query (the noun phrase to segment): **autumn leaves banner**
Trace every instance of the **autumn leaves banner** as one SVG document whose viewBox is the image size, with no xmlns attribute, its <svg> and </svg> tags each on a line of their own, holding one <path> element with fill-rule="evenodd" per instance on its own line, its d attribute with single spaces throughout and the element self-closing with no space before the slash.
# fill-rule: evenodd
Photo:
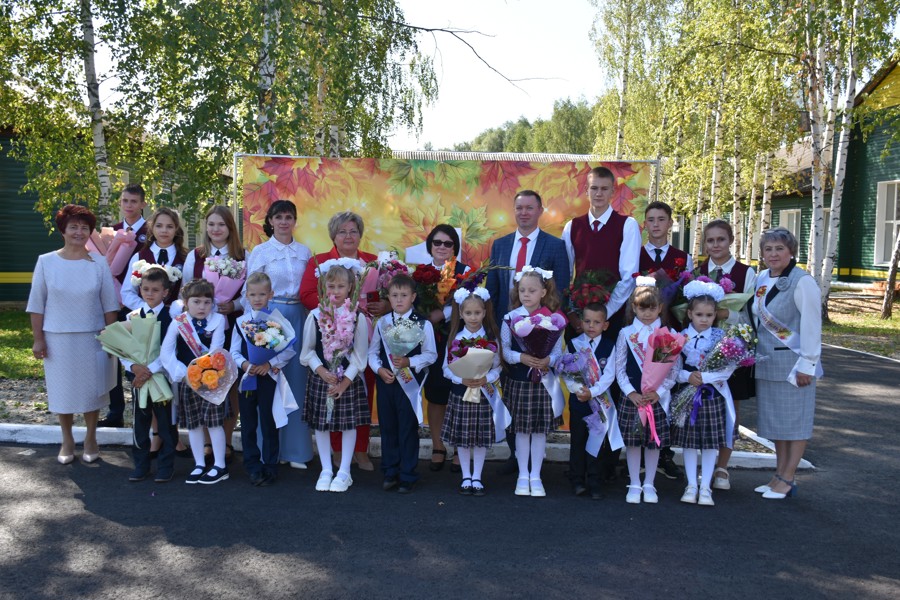
<svg viewBox="0 0 900 600">
<path fill-rule="evenodd" d="M 488 258 L 492 240 L 514 231 L 513 198 L 518 190 L 533 189 L 542 195 L 545 211 L 539 226 L 549 233 L 559 236 L 566 221 L 587 212 L 587 175 L 591 168 L 602 165 L 612 170 L 617 179 L 616 193 L 612 201 L 613 208 L 626 215 L 634 214 L 641 222 L 654 164 L 645 162 L 562 162 L 488 161 L 447 161 L 350 158 L 339 159 L 255 156 L 244 156 L 243 194 L 244 244 L 249 250 L 266 239 L 262 227 L 268 206 L 277 199 L 291 200 L 298 208 L 296 238 L 315 252 L 325 252 L 332 246 L 327 229 L 328 220 L 337 211 L 351 210 L 362 216 L 366 225 L 361 249 L 374 252 L 396 248 L 400 250 L 422 243 L 435 225 L 445 222 L 463 231 L 462 259 L 466 264 L 477 265 Z"/>
</svg>

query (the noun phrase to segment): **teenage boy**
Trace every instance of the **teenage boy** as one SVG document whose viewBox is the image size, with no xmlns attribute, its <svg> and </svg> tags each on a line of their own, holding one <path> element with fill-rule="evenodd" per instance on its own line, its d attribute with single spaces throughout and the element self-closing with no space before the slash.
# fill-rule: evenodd
<svg viewBox="0 0 900 600">
<path fill-rule="evenodd" d="M 640 271 L 645 272 L 651 269 L 669 269 L 678 268 L 689 271 L 693 271 L 693 262 L 691 256 L 684 251 L 669 245 L 669 233 L 673 224 L 672 209 L 668 204 L 660 201 L 655 201 L 648 204 L 645 210 L 644 228 L 648 235 L 648 242 L 642 246 L 640 258 Z"/>
</svg>

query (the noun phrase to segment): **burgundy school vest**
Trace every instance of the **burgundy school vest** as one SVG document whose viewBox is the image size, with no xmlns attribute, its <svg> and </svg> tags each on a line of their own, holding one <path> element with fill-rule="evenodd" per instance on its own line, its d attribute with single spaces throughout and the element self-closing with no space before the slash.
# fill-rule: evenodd
<svg viewBox="0 0 900 600">
<path fill-rule="evenodd" d="M 179 297 L 180 289 L 183 281 L 181 279 L 170 288 L 169 293 L 164 302 L 165 305 L 168 306 Z M 157 264 L 155 257 L 149 247 L 145 247 L 138 252 L 139 259 L 146 261 L 149 264 Z M 182 252 L 178 252 L 173 260 L 169 260 L 169 264 L 178 268 L 182 269 L 186 258 L 186 254 Z"/>
<path fill-rule="evenodd" d="M 141 227 L 135 232 L 135 237 L 136 245 L 131 255 L 132 256 L 138 253 L 140 248 L 143 246 L 146 241 L 147 233 L 147 221 L 145 220 Z M 120 284 L 123 284 L 126 276 L 130 277 L 130 272 L 129 274 L 126 268 L 123 272 L 116 276 L 116 277 Z M 112 226 L 113 230 L 123 230 L 125 227 L 124 221 L 115 224 Z"/>
<path fill-rule="evenodd" d="M 675 260 L 681 258 L 684 262 L 680 268 L 685 270 L 687 263 L 687 253 L 680 249 L 673 247 L 671 243 L 660 265 L 655 262 L 655 256 L 648 253 L 645 246 L 641 247 L 639 269 L 641 273 L 647 272 L 651 269 L 661 269 L 668 270 L 676 268 Z"/>
<path fill-rule="evenodd" d="M 746 264 L 736 261 L 730 273 L 730 279 L 735 283 L 735 291 L 740 293 L 744 291 L 745 288 L 746 278 L 749 268 Z M 708 277 L 709 275 L 709 266 L 710 262 L 708 259 L 700 265 L 700 273 Z"/>
<path fill-rule="evenodd" d="M 586 270 L 607 271 L 608 277 L 606 285 L 610 288 L 620 281 L 619 264 L 621 249 L 624 238 L 624 226 L 627 218 L 613 210 L 607 222 L 598 232 L 593 231 L 587 214 L 573 220 L 570 233 L 575 256 L 574 266 L 575 276 Z"/>
</svg>

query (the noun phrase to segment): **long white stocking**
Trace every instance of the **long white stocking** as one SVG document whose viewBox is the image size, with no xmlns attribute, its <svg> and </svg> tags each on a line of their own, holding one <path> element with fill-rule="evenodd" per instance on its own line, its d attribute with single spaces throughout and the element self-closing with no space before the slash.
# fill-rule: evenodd
<svg viewBox="0 0 900 600">
<path fill-rule="evenodd" d="M 526 479 L 528 478 L 528 461 L 530 450 L 530 434 L 524 433 L 516 433 L 516 457 L 519 469 L 519 473 L 518 477 Z"/>
<path fill-rule="evenodd" d="M 333 467 L 331 457 L 331 453 L 330 432 L 315 430 L 315 436 L 316 444 L 320 459 L 323 473 L 333 474 Z M 345 455 L 352 456 L 352 452 L 344 452 L 342 455 L 342 463 Z"/>
<path fill-rule="evenodd" d="M 697 465 L 698 461 L 696 449 L 689 449 L 685 448 L 683 451 L 683 456 L 685 472 L 687 480 L 689 486 L 697 486 Z M 708 482 L 707 481 L 704 474 L 704 482 Z"/>
<path fill-rule="evenodd" d="M 350 449 L 355 448 L 357 433 L 355 428 L 342 432 L 342 448 Z M 349 450 L 341 454 L 341 463 L 338 471 L 349 475 L 351 462 L 353 458 L 354 453 Z"/>
<path fill-rule="evenodd" d="M 475 447 L 473 450 L 473 465 L 472 476 L 473 480 L 481 480 L 483 467 L 485 462 L 487 451 L 487 447 Z"/>
<path fill-rule="evenodd" d="M 458 446 L 456 450 L 459 456 L 461 471 L 463 480 L 472 478 L 471 467 L 471 462 L 472 450 L 470 447 Z"/>
<path fill-rule="evenodd" d="M 541 468 L 545 453 L 546 443 L 546 434 L 531 434 L 531 468 L 530 479 L 540 479 Z"/>
<path fill-rule="evenodd" d="M 641 485 L 640 477 L 641 447 L 626 447 L 626 459 L 631 486 L 640 487 Z"/>
<path fill-rule="evenodd" d="M 717 450 L 713 449 L 706 449 L 701 452 L 702 483 L 704 488 L 711 488 L 714 470 L 717 458 Z"/>
</svg>

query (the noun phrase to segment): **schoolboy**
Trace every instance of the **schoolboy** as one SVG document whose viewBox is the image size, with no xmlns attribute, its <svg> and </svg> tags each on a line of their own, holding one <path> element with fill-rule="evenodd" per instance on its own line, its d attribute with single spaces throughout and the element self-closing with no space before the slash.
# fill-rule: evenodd
<svg viewBox="0 0 900 600">
<path fill-rule="evenodd" d="M 644 228 L 648 235 L 648 242 L 641 248 L 639 269 L 643 273 L 653 269 L 672 269 L 677 268 L 689 271 L 693 271 L 693 263 L 691 257 L 686 252 L 670 245 L 669 240 L 669 233 L 673 224 L 672 209 L 666 202 L 655 201 L 648 204 L 645 210 Z"/>
<path fill-rule="evenodd" d="M 378 414 L 382 443 L 382 468 L 384 475 L 383 489 L 387 491 L 397 488 L 399 493 L 409 494 L 418 478 L 416 472 L 419 448 L 418 427 L 422 419 L 422 385 L 428 373 L 428 368 L 437 358 L 433 328 L 428 319 L 412 310 L 416 295 L 416 283 L 409 275 L 398 275 L 391 280 L 388 287 L 388 296 L 392 311 L 378 319 L 368 350 L 368 364 L 377 375 L 376 382 Z M 425 337 L 423 341 L 404 356 L 392 356 L 390 360 L 383 338 L 385 332 L 403 319 L 422 325 Z"/>
</svg>

